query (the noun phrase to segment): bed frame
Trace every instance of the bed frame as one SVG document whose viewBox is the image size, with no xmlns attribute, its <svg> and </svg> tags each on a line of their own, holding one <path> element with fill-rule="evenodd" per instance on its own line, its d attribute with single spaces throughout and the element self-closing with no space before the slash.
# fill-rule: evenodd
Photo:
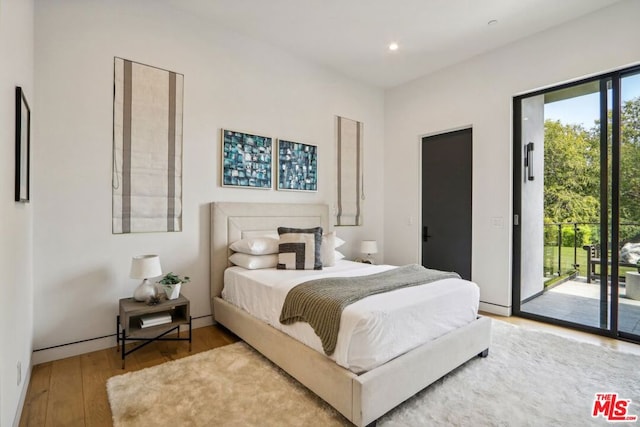
<svg viewBox="0 0 640 427">
<path fill-rule="evenodd" d="M 304 227 L 322 226 L 325 231 L 331 231 L 328 206 L 319 204 L 284 204 L 215 202 L 211 206 L 211 295 L 214 320 L 226 327 L 333 407 L 353 423 L 360 427 L 371 424 L 387 412 L 446 374 L 477 355 L 486 356 L 489 348 L 491 323 L 490 319 L 482 317 L 467 325 L 402 355 L 370 371 L 358 375 L 338 365 L 332 360 L 223 300 L 220 296 L 222 291 L 224 270 L 229 266 L 229 244 L 242 238 L 275 233 L 277 226 Z"/>
</svg>

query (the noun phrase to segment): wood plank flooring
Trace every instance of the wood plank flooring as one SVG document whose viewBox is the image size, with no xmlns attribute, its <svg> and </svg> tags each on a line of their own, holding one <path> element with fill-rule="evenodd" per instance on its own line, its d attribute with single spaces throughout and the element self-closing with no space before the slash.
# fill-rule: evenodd
<svg viewBox="0 0 640 427">
<path fill-rule="evenodd" d="M 640 344 L 633 343 L 598 335 L 544 323 L 528 319 L 517 317 L 506 317 L 485 313 L 481 314 L 516 325 L 547 332 L 600 346 L 619 351 L 640 355 Z"/>
<path fill-rule="evenodd" d="M 32 373 L 19 426 L 48 426 L 54 427 L 61 426 L 69 427 L 78 426 L 112 426 L 112 418 L 106 391 L 106 380 L 112 376 L 145 368 L 236 342 L 239 338 L 217 325 L 193 329 L 192 352 L 188 352 L 188 342 L 169 341 L 152 343 L 126 357 L 125 370 L 121 369 L 121 358 L 115 347 L 34 366 Z M 136 344 L 127 344 L 127 348 Z"/>
<path fill-rule="evenodd" d="M 222 327 L 210 326 L 193 330 L 192 352 L 188 353 L 188 344 L 183 342 L 160 342 L 151 344 L 126 357 L 126 370 L 121 369 L 120 353 L 112 348 L 34 366 L 19 426 L 112 426 L 112 419 L 106 391 L 106 380 L 112 376 L 156 365 L 235 342 L 239 339 Z M 514 324 L 545 331 L 606 347 L 640 355 L 640 345 L 634 344 L 515 317 L 505 317 L 484 313 L 485 315 Z"/>
</svg>

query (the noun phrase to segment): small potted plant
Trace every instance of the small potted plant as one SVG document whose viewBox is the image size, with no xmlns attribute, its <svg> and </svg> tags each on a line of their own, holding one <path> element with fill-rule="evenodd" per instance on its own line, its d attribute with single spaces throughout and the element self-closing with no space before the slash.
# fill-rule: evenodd
<svg viewBox="0 0 640 427">
<path fill-rule="evenodd" d="M 168 300 L 176 299 L 179 297 L 180 293 L 181 284 L 190 282 L 190 278 L 187 276 L 180 277 L 172 272 L 169 272 L 163 276 L 161 280 L 157 282 L 162 286 Z"/>
</svg>

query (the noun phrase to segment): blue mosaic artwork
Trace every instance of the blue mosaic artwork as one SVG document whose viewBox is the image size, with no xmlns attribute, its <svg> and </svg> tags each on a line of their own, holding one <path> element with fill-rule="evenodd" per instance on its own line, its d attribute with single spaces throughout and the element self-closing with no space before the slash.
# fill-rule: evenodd
<svg viewBox="0 0 640 427">
<path fill-rule="evenodd" d="M 222 186 L 233 186 L 251 188 L 272 189 L 272 138 L 227 130 L 223 130 L 222 153 L 223 162 L 222 175 Z"/>
<path fill-rule="evenodd" d="M 278 140 L 278 190 L 317 191 L 318 176 L 317 173 L 317 146 L 282 140 Z"/>
</svg>

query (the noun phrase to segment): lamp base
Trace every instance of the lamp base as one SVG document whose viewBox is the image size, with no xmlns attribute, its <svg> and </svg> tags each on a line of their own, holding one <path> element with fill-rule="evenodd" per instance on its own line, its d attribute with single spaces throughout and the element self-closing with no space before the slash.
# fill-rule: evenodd
<svg viewBox="0 0 640 427">
<path fill-rule="evenodd" d="M 142 283 L 135 289 L 133 296 L 134 300 L 141 302 L 146 301 L 150 298 L 156 296 L 157 294 L 155 285 L 151 283 L 148 279 L 144 279 Z"/>
</svg>

